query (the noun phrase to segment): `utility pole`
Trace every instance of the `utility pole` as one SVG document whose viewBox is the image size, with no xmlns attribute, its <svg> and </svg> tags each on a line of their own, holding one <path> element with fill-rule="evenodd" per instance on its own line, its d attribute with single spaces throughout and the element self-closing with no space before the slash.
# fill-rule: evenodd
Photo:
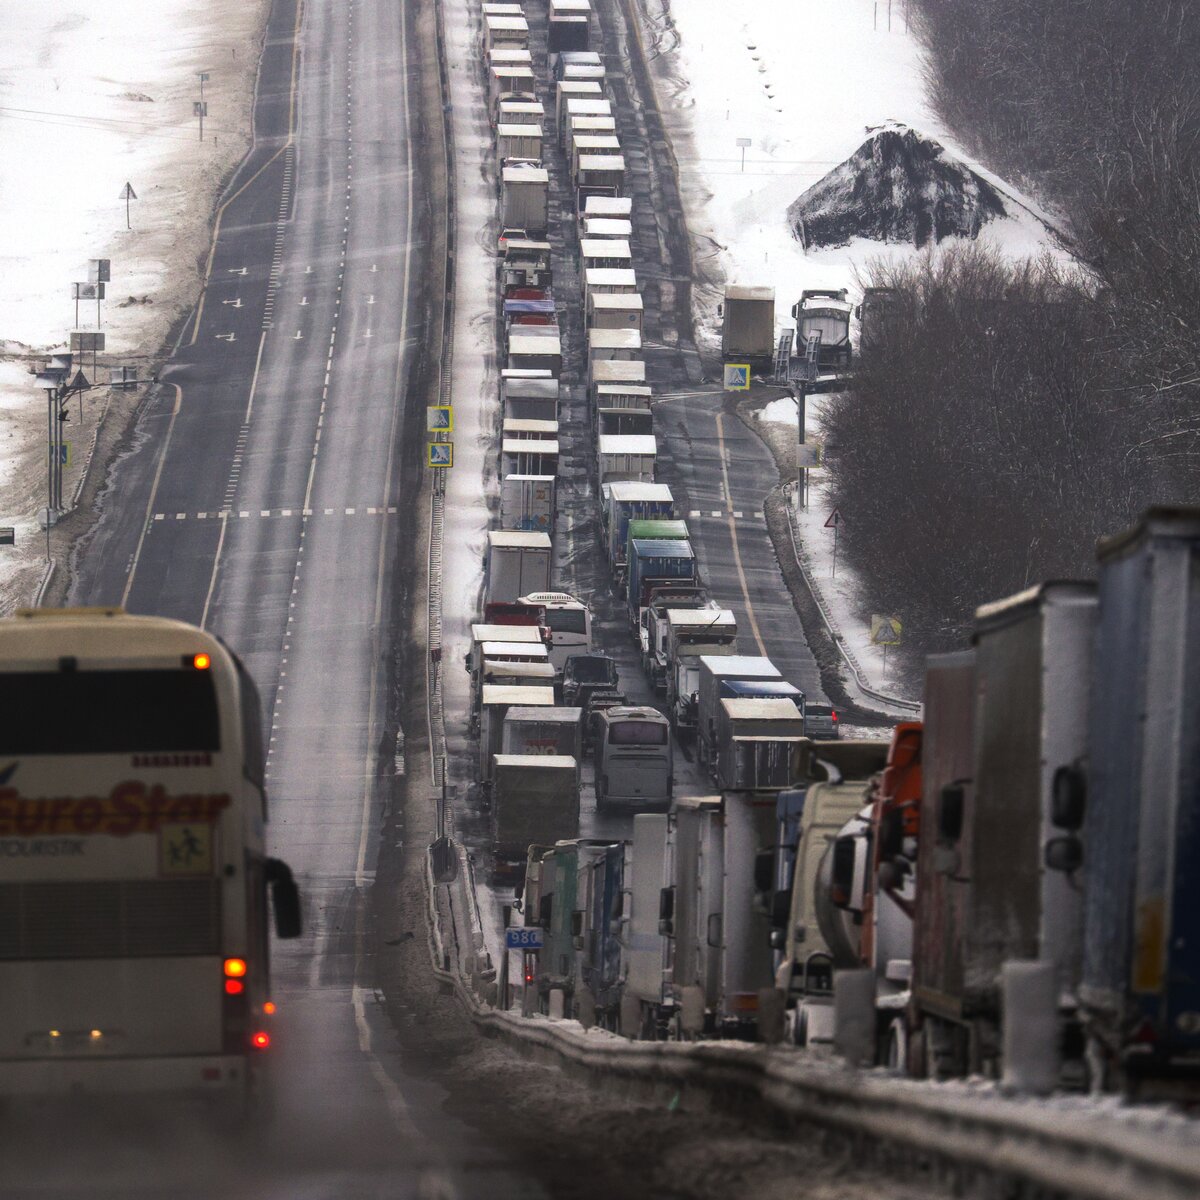
<svg viewBox="0 0 1200 1200">
<path fill-rule="evenodd" d="M 806 510 L 808 506 L 809 474 L 809 456 L 806 433 L 807 387 L 807 381 L 801 380 L 796 385 L 795 395 L 798 411 L 798 458 L 801 472 L 800 489 L 801 506 Z"/>
</svg>

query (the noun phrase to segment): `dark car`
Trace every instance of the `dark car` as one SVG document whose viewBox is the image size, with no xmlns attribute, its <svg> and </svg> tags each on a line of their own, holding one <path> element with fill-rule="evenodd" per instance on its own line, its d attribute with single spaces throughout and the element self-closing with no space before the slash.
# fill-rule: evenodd
<svg viewBox="0 0 1200 1200">
<path fill-rule="evenodd" d="M 827 740 L 839 738 L 839 717 L 833 705 L 809 702 L 805 705 L 805 735 L 814 740 Z"/>
</svg>

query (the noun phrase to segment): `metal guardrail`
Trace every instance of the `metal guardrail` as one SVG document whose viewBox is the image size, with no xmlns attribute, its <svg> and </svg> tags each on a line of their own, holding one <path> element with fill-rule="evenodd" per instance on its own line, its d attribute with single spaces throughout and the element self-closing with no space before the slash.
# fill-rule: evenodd
<svg viewBox="0 0 1200 1200">
<path fill-rule="evenodd" d="M 782 501 L 786 510 L 787 526 L 796 564 L 818 610 L 828 633 L 842 659 L 853 674 L 858 690 L 870 699 L 905 712 L 919 713 L 922 706 L 920 702 L 890 695 L 872 686 L 854 655 L 844 643 L 844 636 L 826 602 L 807 564 L 801 555 L 797 542 L 791 497 L 795 484 L 782 488 Z"/>
</svg>

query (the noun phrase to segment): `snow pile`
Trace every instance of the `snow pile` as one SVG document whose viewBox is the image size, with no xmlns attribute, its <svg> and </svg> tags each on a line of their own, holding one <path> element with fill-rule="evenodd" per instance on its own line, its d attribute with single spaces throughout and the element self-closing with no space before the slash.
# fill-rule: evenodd
<svg viewBox="0 0 1200 1200">
<path fill-rule="evenodd" d="M 947 152 L 940 143 L 906 127 L 888 127 L 875 132 L 855 153 L 802 195 L 788 209 L 788 221 L 804 247 L 848 245 L 855 237 L 890 243 L 907 242 L 919 247 L 954 236 L 976 239 L 987 222 L 1007 214 L 1004 202 L 993 186 Z"/>
<path fill-rule="evenodd" d="M 6 52 L 0 74 L 0 169 L 6 217 L 0 229 L 0 455 L 0 524 L 16 526 L 17 544 L 0 555 L 0 613 L 31 599 L 46 559 L 36 515 L 45 502 L 46 398 L 25 370 L 39 353 L 65 346 L 77 313 L 70 285 L 88 281 L 89 259 L 109 258 L 113 269 L 100 317 L 109 362 L 138 365 L 142 378 L 173 327 L 196 300 L 218 190 L 250 145 L 252 90 L 268 0 L 156 0 L 151 4 L 40 0 L 35 4 L 5 6 Z M 69 503 L 90 444 L 104 394 L 93 392 L 80 415 L 75 401 L 66 438 L 72 449 L 63 495 Z M 207 72 L 205 139 L 200 143 L 192 103 L 199 99 L 200 72 Z M 95 300 L 79 303 L 78 327 L 97 328 Z M 121 194 L 127 181 L 138 198 L 130 203 L 130 231 Z"/>
</svg>

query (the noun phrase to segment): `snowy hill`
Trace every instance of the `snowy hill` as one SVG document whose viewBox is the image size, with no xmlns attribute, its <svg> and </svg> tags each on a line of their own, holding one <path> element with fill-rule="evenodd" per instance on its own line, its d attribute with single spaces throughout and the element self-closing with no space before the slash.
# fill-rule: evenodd
<svg viewBox="0 0 1200 1200">
<path fill-rule="evenodd" d="M 848 245 L 855 237 L 888 243 L 910 243 L 918 248 L 954 236 L 976 238 L 989 220 L 1007 215 L 1004 201 L 996 189 L 968 166 L 947 152 L 940 143 L 904 126 L 889 126 L 875 132 L 855 153 L 800 196 L 787 210 L 788 222 L 805 249 Z"/>
</svg>

